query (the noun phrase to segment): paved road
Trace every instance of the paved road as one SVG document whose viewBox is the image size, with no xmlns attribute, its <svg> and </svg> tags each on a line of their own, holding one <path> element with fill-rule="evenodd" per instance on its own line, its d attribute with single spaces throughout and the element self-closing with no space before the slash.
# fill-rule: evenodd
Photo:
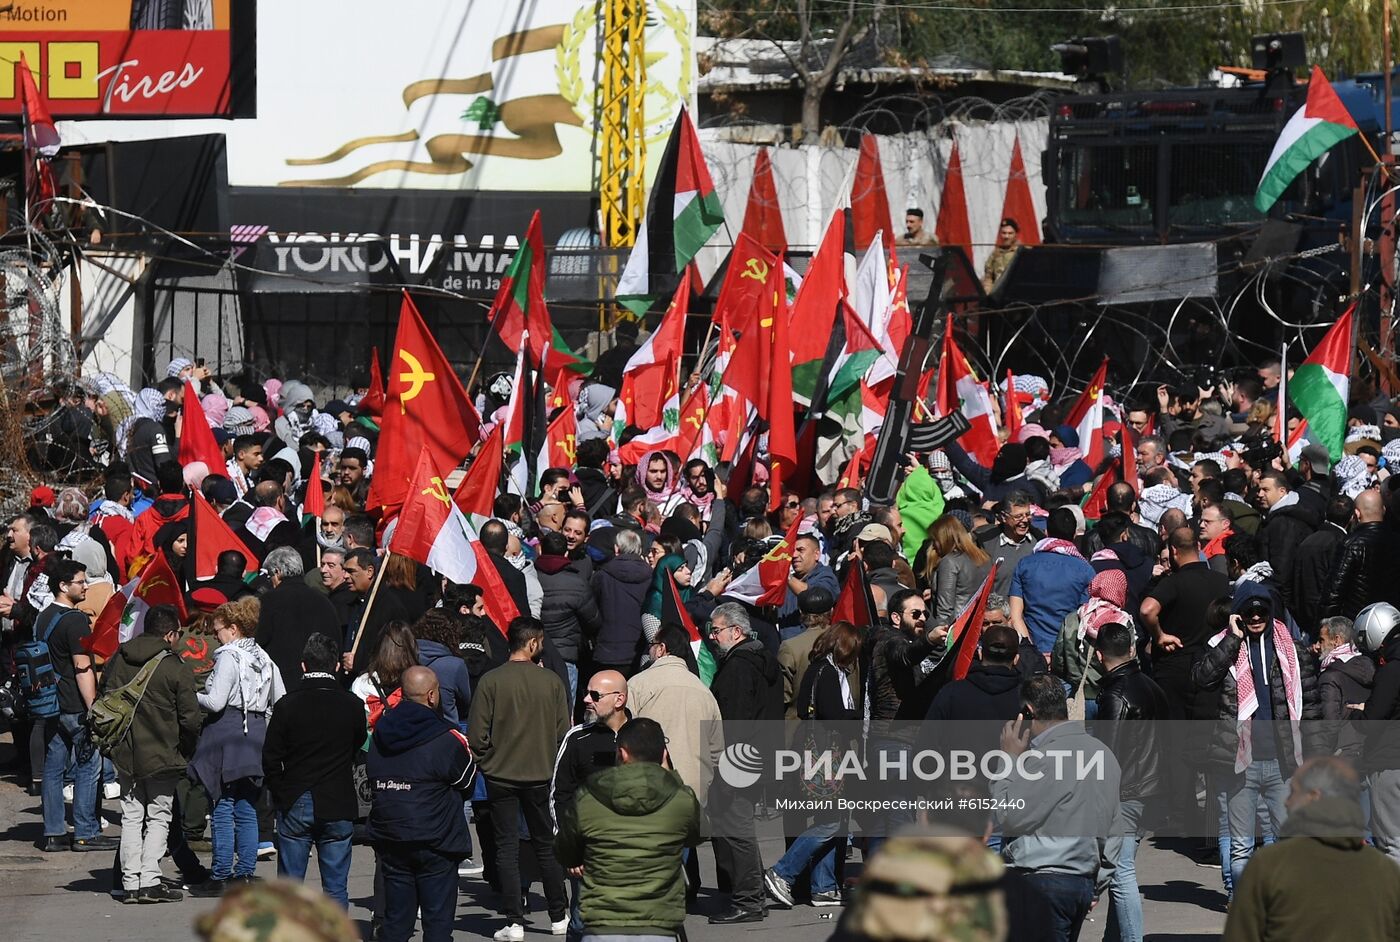
<svg viewBox="0 0 1400 942">
<path fill-rule="evenodd" d="M 111 857 L 105 854 L 42 854 L 35 848 L 42 831 L 38 798 L 31 798 L 10 781 L 0 782 L 0 937 L 9 942 L 60 942 L 64 940 L 178 942 L 194 938 L 190 928 L 195 915 L 212 906 L 207 900 L 193 900 L 157 906 L 122 906 L 109 897 Z M 1219 870 L 1198 868 L 1188 858 L 1148 841 L 1139 855 L 1138 867 L 1144 896 L 1148 940 L 1187 942 L 1216 939 L 1223 925 L 1224 899 L 1219 890 Z M 692 939 L 738 942 L 765 933 L 769 942 L 816 942 L 828 935 L 835 922 L 821 917 L 838 911 L 800 906 L 790 911 L 774 910 L 766 922 L 718 929 L 707 924 L 704 916 L 719 909 L 721 901 L 704 893 L 686 929 Z M 464 938 L 488 936 L 502 924 L 491 908 L 491 890 L 479 880 L 463 880 L 456 931 Z M 363 929 L 368 925 L 373 866 L 369 852 L 356 847 L 350 883 L 351 915 Z M 526 938 L 548 939 L 548 922 L 538 884 L 530 899 L 535 910 Z M 782 839 L 775 834 L 761 842 L 765 861 L 771 863 L 781 851 Z M 1103 919 L 1091 920 L 1081 938 L 1089 942 L 1101 940 Z M 713 887 L 712 856 L 702 850 L 702 868 L 706 884 Z M 275 862 L 262 862 L 257 871 L 264 877 L 275 877 Z M 113 824 L 104 833 L 116 835 L 119 829 Z M 9 752 L 4 742 L 0 755 Z"/>
</svg>

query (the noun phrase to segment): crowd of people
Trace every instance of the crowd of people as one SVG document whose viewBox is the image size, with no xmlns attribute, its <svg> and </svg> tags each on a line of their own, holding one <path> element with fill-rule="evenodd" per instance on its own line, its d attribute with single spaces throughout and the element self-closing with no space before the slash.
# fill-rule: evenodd
<svg viewBox="0 0 1400 942">
<path fill-rule="evenodd" d="M 202 365 L 176 359 L 159 385 L 134 392 L 109 374 L 82 380 L 55 427 L 105 469 L 96 489 L 35 487 L 28 509 L 10 519 L 0 569 L 5 697 L 19 772 L 41 798 L 45 852 L 113 852 L 113 899 L 142 905 L 216 896 L 256 880 L 257 859 L 275 854 L 279 876 L 302 881 L 314 849 L 324 894 L 344 908 L 358 826 L 374 859 L 373 934 L 383 940 L 451 938 L 461 881 L 484 880 L 497 895 L 500 942 L 521 942 L 538 881 L 552 934 L 677 936 L 700 891 L 699 846 L 710 839 L 723 896 L 711 924 L 759 923 L 773 906 L 844 907 L 840 937 L 1075 939 L 1096 899 L 1107 903 L 1107 939 L 1142 940 L 1145 929 L 1135 861 L 1140 840 L 1153 831 L 1203 836 L 1229 901 L 1226 938 L 1400 937 L 1400 733 L 1384 722 L 1400 717 L 1400 545 L 1400 409 L 1384 401 L 1354 403 L 1344 459 L 1310 445 L 1296 462 L 1260 446 L 1278 407 L 1278 364 L 1215 389 L 1161 389 L 1153 402 L 1124 404 L 1105 433 L 1111 458 L 1098 468 L 1042 381 L 988 467 L 957 446 L 907 457 L 896 503 L 874 507 L 852 486 L 785 495 L 774 507 L 760 473 L 731 490 L 725 469 L 659 449 L 624 467 L 611 421 L 617 391 L 596 381 L 579 390 L 577 465 L 542 470 L 532 494 L 502 489 L 476 535 L 496 589 L 452 582 L 394 549 L 392 521 L 368 504 L 379 427 L 357 394 L 328 401 L 305 383 L 212 377 Z M 717 774 L 727 724 L 787 720 L 863 724 L 866 750 L 910 747 L 896 721 L 998 723 L 1001 750 L 1108 747 L 1112 801 L 1067 784 L 1001 780 L 980 791 L 1003 807 L 923 822 L 895 814 L 865 837 L 842 815 L 783 816 L 788 849 L 765 865 L 757 833 L 772 813 L 762 786 L 737 787 Z M 179 604 L 131 603 L 116 651 L 94 651 L 92 625 L 109 600 L 161 560 L 175 578 Z M 226 465 L 178 464 L 181 402 L 197 393 Z M 735 588 L 793 532 L 783 603 L 761 606 Z M 197 500 L 209 502 L 242 548 L 223 548 L 211 578 L 195 566 Z M 1134 450 L 1136 472 L 1106 488 L 1094 518 L 1081 505 L 1106 480 L 1117 441 Z M 1067 813 L 1102 819 L 1093 836 L 1050 835 L 1046 825 Z M 936 669 L 964 631 L 978 640 L 966 672 Z M 868 591 L 869 617 L 838 618 L 843 594 Z M 506 592 L 518 617 L 496 625 L 487 591 Z M 120 804 L 120 839 L 102 835 L 102 802 Z M 303 514 L 308 487 L 319 472 L 324 512 Z M 90 718 L 105 710 L 130 724 L 107 736 Z M 1193 738 L 1165 720 L 1209 722 L 1213 734 Z M 503 414 L 482 394 L 488 425 Z"/>
</svg>

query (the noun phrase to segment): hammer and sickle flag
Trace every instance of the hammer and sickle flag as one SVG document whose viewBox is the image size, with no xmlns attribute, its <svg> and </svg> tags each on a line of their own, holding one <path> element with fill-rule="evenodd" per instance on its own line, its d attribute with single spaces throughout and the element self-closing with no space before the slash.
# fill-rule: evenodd
<svg viewBox="0 0 1400 942">
<path fill-rule="evenodd" d="M 477 572 L 477 560 L 474 535 L 465 517 L 455 503 L 428 449 L 420 448 L 418 458 L 391 543 L 391 550 L 420 562 L 456 583 L 467 584 L 472 582 Z"/>
<path fill-rule="evenodd" d="M 435 466 L 449 472 L 466 456 L 479 436 L 480 419 L 461 382 L 409 296 L 405 291 L 394 344 L 390 352 L 386 396 L 375 473 L 371 482 L 370 507 L 396 508 L 405 502 L 418 451 L 426 448 Z"/>
</svg>

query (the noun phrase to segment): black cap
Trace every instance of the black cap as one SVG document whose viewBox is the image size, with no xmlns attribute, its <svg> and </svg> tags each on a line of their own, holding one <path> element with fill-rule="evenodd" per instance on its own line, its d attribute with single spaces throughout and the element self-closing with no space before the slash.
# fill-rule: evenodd
<svg viewBox="0 0 1400 942">
<path fill-rule="evenodd" d="M 343 400 L 335 399 L 327 403 L 321 411 L 325 413 L 338 418 L 342 413 L 353 413 L 356 411 Z"/>
<path fill-rule="evenodd" d="M 830 591 L 817 585 L 805 590 L 797 596 L 799 611 L 804 614 L 824 614 L 833 610 L 835 606 L 835 600 Z"/>
</svg>

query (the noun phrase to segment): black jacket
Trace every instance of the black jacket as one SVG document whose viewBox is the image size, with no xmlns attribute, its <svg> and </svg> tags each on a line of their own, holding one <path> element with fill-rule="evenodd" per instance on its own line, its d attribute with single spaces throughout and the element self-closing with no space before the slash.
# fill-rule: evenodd
<svg viewBox="0 0 1400 942">
<path fill-rule="evenodd" d="M 1157 560 L 1161 549 L 1161 539 L 1156 529 L 1133 523 L 1128 528 L 1125 541 L 1138 549 L 1150 560 Z M 1084 551 L 1086 558 L 1105 548 L 1102 536 L 1096 528 L 1084 536 Z"/>
<path fill-rule="evenodd" d="M 860 719 L 859 691 L 851 690 L 855 706 L 847 709 L 841 690 L 840 671 L 830 660 L 823 658 L 811 662 L 804 672 L 796 694 L 795 707 L 799 720 L 815 720 L 820 722 L 849 721 Z M 856 679 L 852 676 L 847 683 Z"/>
<path fill-rule="evenodd" d="M 408 621 L 408 614 L 396 596 L 382 592 L 376 595 L 365 622 L 363 633 L 356 647 L 356 637 L 360 630 L 360 623 L 365 611 L 366 597 L 356 597 L 348 607 L 345 634 L 346 643 L 345 650 L 355 650 L 351 673 L 358 674 L 364 673 L 378 648 L 385 625 L 392 621 Z"/>
<path fill-rule="evenodd" d="M 1371 694 L 1366 704 L 1364 731 L 1365 739 L 1362 765 L 1365 771 L 1393 770 L 1400 769 L 1400 731 L 1396 730 L 1396 720 L 1400 720 L 1400 634 L 1382 648 L 1383 663 L 1375 672 Z"/>
<path fill-rule="evenodd" d="M 748 639 L 735 646 L 722 655 L 710 688 L 725 721 L 782 720 L 784 715 L 783 684 L 780 666 L 773 654 L 757 639 Z"/>
<path fill-rule="evenodd" d="M 316 821 L 352 821 L 358 816 L 358 804 L 351 765 L 365 743 L 367 732 L 365 705 L 357 696 L 346 691 L 332 675 L 301 676 L 299 688 L 279 700 L 269 720 L 263 750 L 263 767 L 272 799 L 279 810 L 288 811 L 302 794 L 310 790 Z"/>
<path fill-rule="evenodd" d="M 1394 565 L 1400 557 L 1400 536 L 1385 523 L 1360 523 L 1342 542 L 1327 580 L 1327 587 L 1322 606 L 1322 616 L 1340 615 L 1354 619 L 1361 609 L 1374 602 L 1383 601 L 1400 606 L 1400 582 Z"/>
<path fill-rule="evenodd" d="M 592 569 L 591 563 L 584 561 L 571 561 L 567 557 L 541 556 L 536 561 L 536 570 L 544 594 L 541 611 L 541 622 L 562 658 L 572 663 L 578 663 L 582 658 L 588 641 L 597 635 L 602 626 L 598 608 L 588 576 Z"/>
<path fill-rule="evenodd" d="M 529 605 L 527 582 L 523 573 L 517 569 L 504 557 L 488 550 L 488 555 L 501 578 L 519 614 L 529 616 L 531 612 Z"/>
<path fill-rule="evenodd" d="M 601 721 L 573 726 L 565 735 L 559 747 L 550 786 L 550 809 L 556 828 L 563 810 L 571 805 L 584 781 L 593 774 L 616 764 L 616 733 Z"/>
<path fill-rule="evenodd" d="M 1328 591 L 1328 582 L 1339 546 L 1346 536 L 1345 529 L 1326 521 L 1315 533 L 1305 539 L 1296 552 L 1293 572 L 1289 574 L 1275 573 L 1282 579 L 1291 578 L 1294 584 L 1294 605 L 1292 611 L 1302 630 L 1315 638 L 1323 613 L 1323 603 Z"/>
<path fill-rule="evenodd" d="M 617 508 L 617 496 L 604 473 L 599 469 L 580 467 L 575 470 L 575 476 L 584 495 L 585 507 L 592 519 L 603 519 L 613 515 Z"/>
<path fill-rule="evenodd" d="M 307 586 L 298 577 L 286 580 L 262 596 L 256 640 L 277 665 L 289 693 L 300 688 L 302 674 L 301 659 L 306 640 L 314 633 L 325 634 L 340 647 L 341 631 L 335 610 L 325 595 Z"/>
<path fill-rule="evenodd" d="M 920 663 L 934 651 L 932 645 L 924 638 L 917 639 L 889 626 L 881 625 L 872 634 L 870 645 L 869 670 L 864 674 L 867 678 L 867 700 L 870 718 L 874 720 L 917 719 L 918 716 L 906 715 L 905 701 L 912 701 L 921 680 L 925 679 L 920 671 Z M 923 715 L 928 709 L 927 704 L 918 715 Z"/>
<path fill-rule="evenodd" d="M 1269 562 L 1281 584 L 1283 600 L 1290 612 L 1294 612 L 1295 598 L 1292 576 L 1295 556 L 1300 546 L 1316 529 L 1322 519 L 1315 515 L 1310 507 L 1300 502 L 1294 502 L 1284 507 L 1276 506 L 1268 512 L 1256 536 L 1261 557 Z"/>
<path fill-rule="evenodd" d="M 1237 721 L 1238 702 L 1236 681 L 1231 672 L 1244 640 L 1228 631 L 1215 647 L 1207 646 L 1192 667 L 1192 682 L 1199 690 L 1216 692 L 1216 723 L 1211 733 L 1205 760 L 1213 765 L 1234 768 L 1238 743 Z M 1288 719 L 1286 693 L 1280 658 L 1274 657 L 1268 663 L 1269 689 L 1278 742 L 1277 756 L 1281 774 L 1286 780 L 1295 769 Z M 1302 704 L 1301 719 L 1315 721 L 1321 718 L 1317 660 L 1310 647 L 1294 642 L 1301 682 Z M 1323 753 L 1320 723 L 1301 723 L 1301 742 L 1304 758 Z"/>
<path fill-rule="evenodd" d="M 373 798 L 367 831 L 370 841 L 378 847 L 410 846 L 431 849 L 444 856 L 460 860 L 468 856 L 472 848 L 470 832 L 463 811 L 463 801 L 472 794 L 476 768 L 465 736 L 432 709 L 407 699 L 381 716 L 375 728 L 366 762 Z"/>
<path fill-rule="evenodd" d="M 1106 674 L 1100 682 L 1098 697 L 1098 717 L 1093 726 L 1093 734 L 1106 744 L 1117 759 L 1121 770 L 1120 795 L 1123 800 L 1145 799 L 1165 789 L 1163 745 L 1164 741 L 1158 722 L 1168 718 L 1168 704 L 1165 692 L 1142 671 L 1137 660 L 1123 664 Z"/>
<path fill-rule="evenodd" d="M 1347 756 L 1355 765 L 1362 755 L 1364 740 L 1361 729 L 1354 721 L 1363 719 L 1365 714 L 1348 708 L 1348 704 L 1366 704 L 1371 696 L 1376 674 L 1376 664 L 1366 655 L 1358 655 L 1343 661 L 1335 661 L 1321 672 L 1319 682 L 1323 726 L 1326 731 L 1328 751 Z"/>
<path fill-rule="evenodd" d="M 927 713 L 927 720 L 970 721 L 998 721 L 1003 723 L 1015 717 L 1021 706 L 1020 689 L 1023 679 L 1022 672 L 1015 666 L 987 665 L 979 661 L 972 664 L 965 678 L 946 684 L 936 695 Z"/>
<path fill-rule="evenodd" d="M 643 559 L 634 555 L 619 555 L 609 560 L 594 574 L 593 583 L 602 624 L 595 645 L 593 657 L 597 663 L 609 665 L 631 665 L 641 651 L 644 635 L 641 617 L 652 578 L 652 570 Z"/>
</svg>

